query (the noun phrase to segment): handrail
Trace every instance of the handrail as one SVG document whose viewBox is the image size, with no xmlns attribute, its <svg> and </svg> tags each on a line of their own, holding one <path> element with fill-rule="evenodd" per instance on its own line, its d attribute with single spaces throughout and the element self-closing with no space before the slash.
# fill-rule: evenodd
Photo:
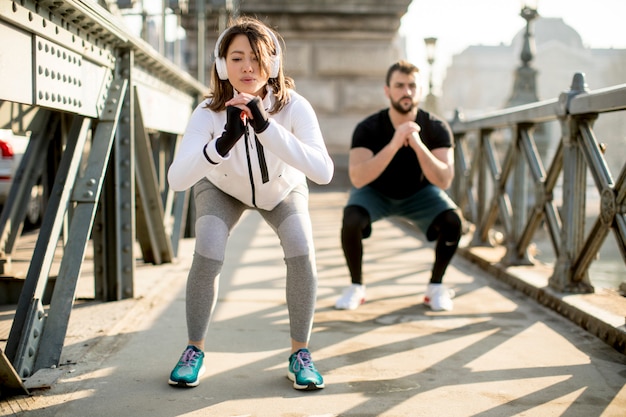
<svg viewBox="0 0 626 417">
<path fill-rule="evenodd" d="M 595 291 L 588 275 L 590 265 L 596 257 L 607 235 L 613 231 L 624 262 L 626 263 L 626 162 L 622 165 L 615 181 L 603 153 L 604 147 L 596 137 L 592 123 L 604 113 L 626 110 L 626 84 L 589 92 L 582 72 L 573 76 L 571 87 L 557 98 L 509 108 L 467 120 L 458 112 L 450 123 L 455 137 L 455 180 L 450 192 L 475 230 L 469 246 L 500 245 L 506 246 L 506 254 L 500 263 L 505 266 L 534 264 L 528 250 L 535 232 L 544 224 L 552 243 L 556 257 L 549 283 L 553 289 L 567 293 L 585 293 Z M 550 165 L 545 169 L 536 144 L 537 131 L 545 122 L 560 122 L 560 135 L 555 154 Z M 595 218 L 591 231 L 585 236 L 587 176 L 592 177 L 600 199 L 599 212 Z M 508 144 L 493 132 L 510 129 L 512 134 Z M 476 148 L 471 150 L 468 138 L 472 135 L 477 135 Z M 562 202 L 555 200 L 555 190 L 562 186 Z M 496 229 L 501 235 L 502 239 L 493 239 Z M 498 147 L 506 146 L 498 158 Z"/>
</svg>

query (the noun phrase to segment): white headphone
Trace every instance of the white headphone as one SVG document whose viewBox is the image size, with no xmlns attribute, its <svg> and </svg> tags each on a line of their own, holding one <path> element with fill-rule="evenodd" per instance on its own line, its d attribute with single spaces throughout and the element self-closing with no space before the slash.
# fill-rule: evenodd
<svg viewBox="0 0 626 417">
<path fill-rule="evenodd" d="M 220 80 L 227 80 L 228 78 L 226 62 L 225 58 L 219 56 L 219 49 L 224 36 L 230 29 L 226 29 L 217 39 L 214 51 L 216 69 Z M 276 36 L 271 29 L 267 29 L 266 32 L 271 38 L 275 46 L 276 54 L 270 57 L 270 78 L 277 78 L 279 73 L 280 65 L 280 59 L 281 51 L 280 44 Z"/>
</svg>

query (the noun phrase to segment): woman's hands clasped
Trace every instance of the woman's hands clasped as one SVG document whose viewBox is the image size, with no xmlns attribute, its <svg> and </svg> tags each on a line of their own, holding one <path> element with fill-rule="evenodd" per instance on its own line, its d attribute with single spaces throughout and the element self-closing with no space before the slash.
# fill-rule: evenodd
<svg viewBox="0 0 626 417">
<path fill-rule="evenodd" d="M 248 121 L 256 133 L 261 133 L 268 127 L 269 123 L 268 115 L 264 108 L 263 103 L 260 97 L 245 93 L 241 93 L 224 104 L 228 106 L 233 106 L 242 110 L 250 120 Z"/>
</svg>

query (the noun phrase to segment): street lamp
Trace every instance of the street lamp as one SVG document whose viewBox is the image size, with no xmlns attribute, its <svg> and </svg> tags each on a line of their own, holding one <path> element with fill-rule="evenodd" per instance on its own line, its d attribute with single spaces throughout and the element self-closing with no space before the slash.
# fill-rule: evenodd
<svg viewBox="0 0 626 417">
<path fill-rule="evenodd" d="M 531 29 L 531 24 L 539 15 L 537 11 L 537 0 L 523 0 L 520 15 L 526 22 L 523 44 L 520 57 L 522 62 L 515 72 L 513 91 L 507 103 L 507 107 L 517 106 L 532 103 L 538 101 L 536 77 L 537 79 L 537 70 L 530 65 L 534 55 L 535 47 L 535 42 Z M 514 242 L 523 235 L 529 212 L 534 205 L 534 199 L 529 201 L 533 196 L 528 192 L 532 178 L 529 175 L 529 168 L 522 158 L 518 158 L 514 163 L 512 184 L 506 184 L 510 195 L 513 212 L 517 214 L 513 219 L 510 238 L 509 242 Z M 535 141 L 540 156 L 540 160 L 544 160 L 547 140 L 543 126 L 540 124 L 527 131 Z M 530 257 L 526 249 L 522 255 L 513 251 L 507 251 L 505 262 L 519 264 L 531 264 Z M 513 148 L 521 135 L 520 131 L 516 128 L 511 131 L 516 136 L 511 138 Z"/>
<path fill-rule="evenodd" d="M 437 38 L 433 37 L 428 37 L 424 39 L 426 47 L 426 51 L 427 61 L 429 65 L 429 88 L 428 93 L 432 95 L 432 89 L 433 85 L 432 80 L 433 66 L 435 58 L 435 50 Z"/>
<path fill-rule="evenodd" d="M 436 98 L 432 91 L 433 89 L 433 66 L 435 59 L 435 50 L 437 38 L 433 37 L 428 37 L 424 39 L 426 50 L 426 56 L 429 67 L 428 90 L 425 102 L 423 107 L 427 111 L 434 113 L 438 113 L 437 103 Z"/>
</svg>

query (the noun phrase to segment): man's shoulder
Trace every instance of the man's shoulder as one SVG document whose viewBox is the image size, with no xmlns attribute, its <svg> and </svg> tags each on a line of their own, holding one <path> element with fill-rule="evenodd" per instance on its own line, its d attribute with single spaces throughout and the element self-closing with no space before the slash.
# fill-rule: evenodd
<svg viewBox="0 0 626 417">
<path fill-rule="evenodd" d="M 424 127 L 427 125 L 432 129 L 439 131 L 444 131 L 448 134 L 451 134 L 450 124 L 443 118 L 439 116 L 429 112 L 419 109 L 416 121 L 420 126 Z"/>
<path fill-rule="evenodd" d="M 429 112 L 422 109 L 418 109 L 417 120 L 420 121 L 427 121 L 433 123 L 447 125 L 447 121 L 443 118 L 435 114 Z"/>
</svg>

